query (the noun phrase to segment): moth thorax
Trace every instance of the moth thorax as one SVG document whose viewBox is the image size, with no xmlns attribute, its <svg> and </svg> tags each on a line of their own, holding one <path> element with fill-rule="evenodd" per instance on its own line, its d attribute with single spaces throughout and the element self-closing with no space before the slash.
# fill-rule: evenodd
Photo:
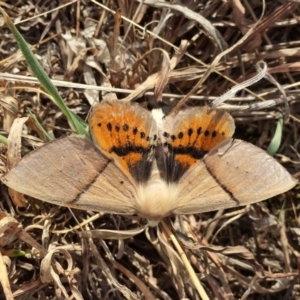
<svg viewBox="0 0 300 300">
<path fill-rule="evenodd" d="M 163 180 L 158 178 L 151 181 L 144 185 L 139 186 L 137 190 L 137 209 L 140 216 L 148 219 L 148 224 L 154 224 L 159 222 L 163 218 L 171 214 L 176 207 L 178 199 L 178 190 L 176 186 L 168 184 Z"/>
</svg>

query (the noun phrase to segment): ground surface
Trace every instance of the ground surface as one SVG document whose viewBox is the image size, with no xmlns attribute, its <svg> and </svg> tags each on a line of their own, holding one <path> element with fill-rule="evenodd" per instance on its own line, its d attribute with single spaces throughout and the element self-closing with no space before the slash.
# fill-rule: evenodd
<svg viewBox="0 0 300 300">
<path fill-rule="evenodd" d="M 120 99 L 127 97 L 149 107 L 156 106 L 156 98 L 173 107 L 192 90 L 192 96 L 186 105 L 195 106 L 209 103 L 235 85 L 256 75 L 255 64 L 260 60 L 267 62 L 268 72 L 285 91 L 286 98 L 277 86 L 264 79 L 227 101 L 227 108 L 234 116 L 237 128 L 235 136 L 266 149 L 274 136 L 278 119 L 286 113 L 281 144 L 275 158 L 294 175 L 299 178 L 299 126 L 300 122 L 299 63 L 300 44 L 299 37 L 299 9 L 296 2 L 265 1 L 265 10 L 261 1 L 177 1 L 173 3 L 146 0 L 143 5 L 137 1 L 54 1 L 21 1 L 5 1 L 1 5 L 29 44 L 48 76 L 55 81 L 61 96 L 72 112 L 86 120 L 91 107 L 101 99 L 111 95 Z M 181 261 L 165 227 L 159 226 L 159 233 L 154 229 L 120 240 L 81 237 L 83 231 L 104 229 L 111 230 L 137 230 L 140 221 L 128 218 L 75 210 L 73 216 L 68 209 L 42 202 L 36 199 L 14 195 L 12 201 L 3 185 L 1 198 L 0 243 L 0 293 L 3 299 L 100 299 L 300 299 L 299 273 L 300 241 L 299 220 L 299 189 L 295 189 L 266 201 L 246 207 L 183 217 L 180 232 L 191 239 L 176 235 L 198 278 L 193 278 Z M 32 119 L 21 119 L 19 125 L 12 128 L 14 151 L 7 148 L 5 139 L 16 117 L 28 117 L 28 107 L 50 135 L 56 138 L 72 133 L 70 126 L 59 109 L 42 90 L 39 84 L 27 81 L 33 76 L 9 28 L 1 17 L 0 40 L 1 103 L 0 114 L 2 145 L 2 173 L 6 172 L 19 157 L 48 141 L 44 134 L 36 128 Z M 108 231 L 106 237 L 116 237 L 124 234 Z M 79 84 L 103 87 L 98 91 L 95 87 L 83 89 Z M 178 230 L 179 221 L 171 218 Z M 267 107 L 263 107 L 264 100 L 269 100 Z"/>
</svg>

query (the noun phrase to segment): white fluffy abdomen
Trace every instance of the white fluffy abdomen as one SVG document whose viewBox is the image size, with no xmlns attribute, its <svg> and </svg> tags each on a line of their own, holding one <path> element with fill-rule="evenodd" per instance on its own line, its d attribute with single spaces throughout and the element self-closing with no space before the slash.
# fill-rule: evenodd
<svg viewBox="0 0 300 300">
<path fill-rule="evenodd" d="M 149 225 L 154 225 L 158 223 L 161 219 L 171 214 L 176 207 L 176 205 L 178 198 L 178 190 L 176 186 L 167 183 L 160 178 L 156 178 L 156 179 L 147 183 L 148 184 L 138 186 L 137 191 L 137 197 L 136 201 L 138 214 L 142 217 L 148 219 Z"/>
</svg>

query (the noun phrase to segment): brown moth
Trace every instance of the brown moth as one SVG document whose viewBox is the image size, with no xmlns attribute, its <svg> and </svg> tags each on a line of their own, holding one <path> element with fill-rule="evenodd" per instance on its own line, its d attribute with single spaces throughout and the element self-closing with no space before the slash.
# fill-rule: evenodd
<svg viewBox="0 0 300 300">
<path fill-rule="evenodd" d="M 94 144 L 86 138 L 78 136 L 65 137 L 46 144 L 26 156 L 1 179 L 4 184 L 17 191 L 44 201 L 63 206 L 109 213 L 129 215 L 136 214 L 147 219 L 150 225 L 155 225 L 164 217 L 174 214 L 190 214 L 241 206 L 264 200 L 289 190 L 297 184 L 297 180 L 273 158 L 264 151 L 253 145 L 244 141 L 231 138 L 235 128 L 233 119 L 228 113 L 217 110 L 211 110 L 206 107 L 185 109 L 157 121 L 150 112 L 136 104 L 119 101 L 107 101 L 99 104 L 94 108 L 90 118 L 90 129 Z"/>
</svg>

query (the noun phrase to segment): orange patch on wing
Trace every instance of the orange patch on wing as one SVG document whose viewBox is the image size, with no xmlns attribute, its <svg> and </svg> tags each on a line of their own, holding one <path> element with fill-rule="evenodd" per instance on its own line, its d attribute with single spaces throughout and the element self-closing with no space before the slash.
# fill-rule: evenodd
<svg viewBox="0 0 300 300">
<path fill-rule="evenodd" d="M 235 128 L 234 126 L 234 122 L 231 116 L 227 113 L 220 111 L 213 110 L 213 111 L 207 113 L 203 120 L 204 122 L 203 127 L 208 131 L 209 135 L 204 134 L 204 138 L 202 142 L 202 149 L 206 151 L 210 151 L 211 150 L 220 143 L 226 139 L 232 137 Z"/>
<path fill-rule="evenodd" d="M 190 154 L 178 154 L 176 155 L 175 156 L 176 160 L 185 168 L 186 167 L 190 167 L 194 165 L 194 164 L 198 162 L 198 160 L 197 160 L 189 155 Z"/>
<path fill-rule="evenodd" d="M 102 152 L 111 158 L 112 154 L 112 149 L 115 147 L 126 147 L 129 143 L 146 149 L 150 144 L 148 135 L 146 136 L 147 132 L 144 127 L 143 119 L 135 113 L 133 108 L 129 104 L 125 103 L 120 104 L 116 100 L 113 104 L 109 103 L 102 103 L 94 107 L 90 120 L 91 133 L 98 144 Z"/>
<path fill-rule="evenodd" d="M 102 102 L 94 107 L 90 117 L 90 132 L 95 143 L 104 155 L 111 159 L 124 171 L 134 177 L 136 181 L 145 181 L 151 170 L 152 160 L 148 158 L 153 156 L 157 137 L 157 128 L 150 113 L 146 110 L 135 104 L 114 100 L 115 101 Z"/>
<path fill-rule="evenodd" d="M 120 163 L 123 169 L 127 171 L 129 171 L 130 167 L 132 167 L 137 164 L 142 160 L 142 154 L 140 153 L 136 153 L 132 152 L 122 157 L 122 160 L 121 158 Z"/>
<path fill-rule="evenodd" d="M 229 138 L 233 135 L 235 126 L 232 117 L 227 113 L 220 110 L 210 109 L 207 107 L 203 107 L 199 108 L 195 107 L 194 108 L 190 108 L 166 117 L 165 124 L 165 131 L 163 134 L 164 142 L 169 145 L 166 149 L 172 154 L 168 159 L 174 159 L 181 164 L 183 168 L 194 165 L 208 152 L 224 140 Z"/>
<path fill-rule="evenodd" d="M 206 152 L 211 150 L 218 144 L 224 140 L 231 137 L 234 131 L 234 124 L 232 119 L 230 115 L 224 112 L 217 110 L 213 110 L 209 111 L 207 107 L 198 109 L 194 108 L 194 113 L 190 114 L 188 118 L 182 120 L 181 124 L 178 124 L 178 128 L 170 135 L 175 138 L 171 145 L 174 147 L 184 146 L 183 147 L 193 146 L 197 149 L 201 149 Z"/>
</svg>

